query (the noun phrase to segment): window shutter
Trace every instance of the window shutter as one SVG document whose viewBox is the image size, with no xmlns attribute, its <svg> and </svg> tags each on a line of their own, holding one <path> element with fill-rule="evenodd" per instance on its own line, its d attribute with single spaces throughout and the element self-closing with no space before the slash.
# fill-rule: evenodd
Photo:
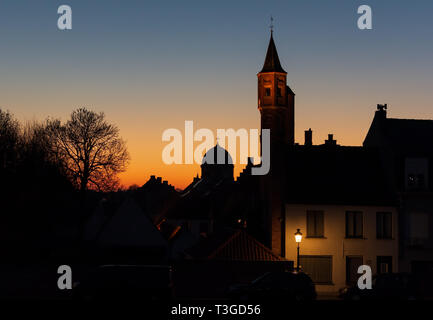
<svg viewBox="0 0 433 320">
<path fill-rule="evenodd" d="M 311 277 L 314 283 L 321 283 L 323 284 L 332 283 L 332 256 L 300 256 L 300 263 L 303 271 Z"/>
</svg>

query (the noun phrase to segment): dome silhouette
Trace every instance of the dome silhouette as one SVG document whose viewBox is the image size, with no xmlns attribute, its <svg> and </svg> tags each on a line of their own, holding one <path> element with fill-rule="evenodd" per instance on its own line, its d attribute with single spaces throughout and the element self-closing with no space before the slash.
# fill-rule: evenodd
<svg viewBox="0 0 433 320">
<path fill-rule="evenodd" d="M 217 143 L 214 147 L 208 150 L 205 154 L 202 160 L 202 164 L 229 164 L 233 165 L 232 157 L 231 156 L 227 150 L 223 148 Z"/>
<path fill-rule="evenodd" d="M 203 157 L 201 166 L 202 172 L 202 179 L 215 181 L 220 180 L 233 180 L 233 173 L 234 167 L 232 158 L 228 151 L 217 144 L 213 148 L 208 150 Z"/>
</svg>

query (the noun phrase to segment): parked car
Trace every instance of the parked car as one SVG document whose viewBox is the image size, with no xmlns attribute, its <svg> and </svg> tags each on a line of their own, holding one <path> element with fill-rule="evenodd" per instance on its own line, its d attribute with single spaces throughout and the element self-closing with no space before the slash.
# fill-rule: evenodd
<svg viewBox="0 0 433 320">
<path fill-rule="evenodd" d="M 372 282 L 372 289 L 365 289 L 361 290 L 357 285 L 355 285 L 341 289 L 340 292 L 339 297 L 345 300 L 378 300 L 382 299 L 391 300 L 414 300 L 420 298 L 417 292 L 417 287 L 416 282 L 412 275 L 408 273 L 387 273 L 385 274 L 380 274 L 373 277 Z"/>
<path fill-rule="evenodd" d="M 280 272 L 268 272 L 248 284 L 240 285 L 234 285 L 229 288 L 228 293 L 229 298 L 245 300 L 265 300 L 269 301 L 284 300 L 300 301 L 307 300 L 315 300 L 317 296 L 314 283 L 308 275 L 304 273 Z"/>
<path fill-rule="evenodd" d="M 173 298 L 174 294 L 173 290 L 172 269 L 170 266 L 153 265 L 104 265 L 91 270 L 81 281 L 74 283 L 73 296 L 75 298 L 87 300 L 103 299 L 130 300 L 141 299 L 152 300 L 160 300 L 165 301 Z"/>
</svg>

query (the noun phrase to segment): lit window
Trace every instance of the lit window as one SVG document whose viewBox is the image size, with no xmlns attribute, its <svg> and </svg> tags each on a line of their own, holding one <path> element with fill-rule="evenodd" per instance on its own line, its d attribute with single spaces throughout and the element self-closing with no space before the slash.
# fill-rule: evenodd
<svg viewBox="0 0 433 320">
<path fill-rule="evenodd" d="M 377 273 L 380 274 L 388 273 L 392 273 L 392 256 L 377 256 Z"/>
</svg>

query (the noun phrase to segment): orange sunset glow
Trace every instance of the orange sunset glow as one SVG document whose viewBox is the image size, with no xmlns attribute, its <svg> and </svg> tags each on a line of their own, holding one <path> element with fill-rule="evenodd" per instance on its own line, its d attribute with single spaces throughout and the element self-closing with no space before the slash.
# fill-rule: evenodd
<svg viewBox="0 0 433 320">
<path fill-rule="evenodd" d="M 433 301 L 433 1 L 371 0 L 304 0 L 172 1 L 127 0 L 58 1 L 0 0 L 0 250 L 4 262 L 0 264 L 0 301 L 102 304 L 97 315 L 124 302 L 140 305 L 140 315 L 162 314 L 171 319 L 234 319 L 241 318 L 280 319 L 283 314 L 303 318 L 314 309 L 323 316 L 327 300 L 335 317 L 335 305 L 351 309 L 343 315 L 351 320 L 359 304 L 365 317 L 377 315 L 376 300 L 387 314 L 406 302 L 418 300 L 415 312 L 423 302 Z M 130 307 L 121 309 L 122 319 L 133 313 Z"/>
<path fill-rule="evenodd" d="M 173 16 L 176 10 L 170 11 L 166 19 L 156 19 L 165 11 L 158 7 L 132 11 L 123 7 L 120 13 L 108 10 L 100 13 L 100 18 L 113 23 L 94 28 L 91 10 L 78 4 L 74 27 L 69 33 L 60 32 L 47 23 L 29 34 L 28 29 L 7 17 L 2 20 L 13 34 L 0 47 L 3 58 L 9 62 L 3 68 L 0 83 L 0 108 L 11 111 L 20 121 L 42 121 L 48 117 L 66 120 L 73 110 L 82 107 L 105 113 L 108 121 L 119 126 L 121 137 L 126 140 L 131 159 L 127 171 L 120 175 L 122 186 L 141 185 L 152 175 L 160 176 L 178 188 L 184 188 L 200 170 L 199 165 L 164 165 L 160 154 L 165 144 L 161 138 L 163 130 L 170 128 L 183 129 L 185 120 L 193 120 L 196 128 L 252 129 L 260 127 L 260 116 L 257 106 L 257 73 L 263 65 L 269 36 L 267 12 L 272 9 L 283 14 L 276 18 L 274 36 L 282 66 L 287 72 L 287 82 L 295 93 L 295 141 L 302 144 L 304 130 L 313 129 L 313 143 L 321 144 L 331 132 L 341 145 L 362 145 L 377 103 L 388 103 L 390 116 L 417 118 L 433 118 L 433 112 L 429 105 L 433 98 L 430 57 L 433 51 L 431 44 L 411 36 L 423 37 L 430 29 L 411 24 L 391 29 L 378 27 L 374 33 L 361 32 L 353 27 L 352 15 L 341 15 L 348 20 L 330 19 L 341 10 L 352 10 L 351 5 L 338 4 L 320 7 L 323 17 L 300 18 L 310 9 L 299 4 L 296 8 L 280 3 L 256 8 L 256 14 L 243 16 L 243 6 L 235 7 L 229 17 L 224 6 L 216 4 L 210 12 L 199 6 L 180 19 Z M 397 5 L 394 9 L 377 7 L 376 13 L 384 21 L 400 10 Z M 46 10 L 33 9 L 40 21 L 50 20 Z M 8 16 L 21 15 L 22 9 L 12 6 Z M 220 19 L 224 15 L 228 20 L 228 27 L 221 26 Z M 235 178 L 242 169 L 242 165 L 235 165 Z M 128 23 L 121 22 L 124 16 L 128 16 Z"/>
</svg>

